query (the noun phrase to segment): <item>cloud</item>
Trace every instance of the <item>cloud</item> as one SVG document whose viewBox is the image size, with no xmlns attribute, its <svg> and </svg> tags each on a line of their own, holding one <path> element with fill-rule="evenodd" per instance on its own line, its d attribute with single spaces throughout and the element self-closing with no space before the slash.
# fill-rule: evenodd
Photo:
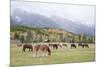
<svg viewBox="0 0 100 67">
<path fill-rule="evenodd" d="M 64 17 L 68 19 L 71 19 L 73 21 L 77 21 L 87 25 L 91 25 L 95 24 L 95 17 L 94 19 L 95 15 L 95 6 L 90 6 L 76 5 L 62 4 L 47 3 L 42 3 L 38 2 L 40 3 L 36 2 L 23 2 L 19 1 L 21 2 L 16 1 L 12 1 L 11 4 L 11 11 L 12 11 L 16 8 L 20 8 L 26 11 L 36 13 L 47 16 L 47 17 L 51 17 L 55 15 L 55 16 L 59 16 Z"/>
</svg>

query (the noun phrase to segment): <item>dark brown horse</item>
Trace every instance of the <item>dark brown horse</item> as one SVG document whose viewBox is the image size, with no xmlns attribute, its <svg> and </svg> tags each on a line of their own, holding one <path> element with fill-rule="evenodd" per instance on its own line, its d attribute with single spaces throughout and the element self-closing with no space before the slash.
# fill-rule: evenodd
<svg viewBox="0 0 100 67">
<path fill-rule="evenodd" d="M 85 43 L 84 42 L 83 47 L 84 48 L 86 48 L 84 47 L 89 48 L 89 45 Z"/>
<path fill-rule="evenodd" d="M 75 44 L 71 44 L 71 48 L 76 48 L 76 45 Z"/>
<path fill-rule="evenodd" d="M 89 48 L 88 44 L 84 43 L 80 43 L 79 42 L 78 47 L 81 46 L 82 48 L 86 48 L 84 47 Z"/>
<path fill-rule="evenodd" d="M 33 57 L 37 56 L 41 53 L 38 52 L 42 52 L 44 57 L 45 56 L 51 55 L 51 51 L 49 47 L 50 46 L 44 45 L 35 45 L 34 48 L 33 53 Z M 47 53 L 48 51 L 48 55 Z"/>
<path fill-rule="evenodd" d="M 23 45 L 23 51 L 25 52 L 26 49 L 29 49 L 29 51 L 33 51 L 33 46 L 30 44 L 27 44 Z"/>
<path fill-rule="evenodd" d="M 49 44 L 50 47 L 54 49 L 58 49 L 58 47 L 62 48 L 63 47 L 59 44 Z"/>
</svg>

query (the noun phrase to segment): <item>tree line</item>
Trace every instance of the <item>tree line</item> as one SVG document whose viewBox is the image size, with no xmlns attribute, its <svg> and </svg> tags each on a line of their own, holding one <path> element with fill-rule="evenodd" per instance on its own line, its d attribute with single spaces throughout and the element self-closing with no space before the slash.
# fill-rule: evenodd
<svg viewBox="0 0 100 67">
<path fill-rule="evenodd" d="M 14 37 L 15 40 L 20 40 L 21 43 L 25 43 L 36 42 L 44 42 L 45 39 L 48 39 L 52 42 L 63 42 L 76 43 L 82 42 L 83 43 L 95 43 L 95 36 L 91 36 L 81 33 L 83 34 L 69 36 L 66 34 L 61 33 L 59 34 L 53 34 L 55 33 L 51 34 L 53 33 L 46 35 L 48 34 L 42 33 L 43 34 L 39 33 L 34 33 L 31 31 L 27 31 L 27 33 L 26 31 L 27 35 L 20 35 L 20 32 L 15 32 Z"/>
</svg>

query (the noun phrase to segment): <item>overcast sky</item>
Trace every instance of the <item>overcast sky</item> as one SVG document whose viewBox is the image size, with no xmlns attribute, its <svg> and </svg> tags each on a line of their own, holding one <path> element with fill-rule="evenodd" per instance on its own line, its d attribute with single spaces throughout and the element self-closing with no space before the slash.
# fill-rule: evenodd
<svg viewBox="0 0 100 67">
<path fill-rule="evenodd" d="M 12 11 L 17 8 L 20 8 L 29 12 L 37 13 L 48 17 L 59 16 L 69 19 L 73 20 L 71 21 L 77 21 L 85 24 L 87 24 L 85 25 L 92 24 L 90 25 L 95 24 L 95 17 L 94 19 L 95 15 L 95 6 L 90 6 L 76 5 L 65 4 L 61 4 L 47 3 L 33 2 L 28 2 L 16 1 L 12 1 L 11 4 L 11 11 Z"/>
</svg>

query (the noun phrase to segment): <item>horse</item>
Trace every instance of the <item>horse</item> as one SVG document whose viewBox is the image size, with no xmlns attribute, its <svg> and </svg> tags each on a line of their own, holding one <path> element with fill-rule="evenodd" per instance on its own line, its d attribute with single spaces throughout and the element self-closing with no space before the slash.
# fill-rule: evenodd
<svg viewBox="0 0 100 67">
<path fill-rule="evenodd" d="M 71 48 L 74 48 L 72 47 L 76 48 L 76 45 L 75 44 L 71 44 Z"/>
<path fill-rule="evenodd" d="M 22 47 L 22 44 L 18 44 L 17 47 Z"/>
<path fill-rule="evenodd" d="M 83 45 L 84 44 L 80 43 L 79 42 L 78 47 L 82 47 L 83 49 Z"/>
<path fill-rule="evenodd" d="M 54 49 L 58 49 L 58 47 L 62 48 L 63 47 L 59 44 L 49 44 L 50 47 Z"/>
<path fill-rule="evenodd" d="M 62 45 L 60 44 L 57 45 L 61 48 L 62 48 Z"/>
<path fill-rule="evenodd" d="M 26 49 L 29 49 L 29 51 L 33 51 L 33 46 L 30 44 L 27 44 L 23 45 L 23 51 L 25 52 Z"/>
<path fill-rule="evenodd" d="M 67 48 L 67 44 L 63 44 L 61 45 Z"/>
<path fill-rule="evenodd" d="M 85 43 L 84 45 L 83 43 L 83 48 L 86 48 L 84 47 L 89 48 L 89 45 Z"/>
<path fill-rule="evenodd" d="M 53 44 L 53 48 L 56 49 L 58 49 L 58 45 L 57 44 Z"/>
<path fill-rule="evenodd" d="M 49 44 L 49 48 L 50 47 L 54 49 L 58 49 L 58 45 L 54 44 Z"/>
<path fill-rule="evenodd" d="M 51 51 L 48 45 L 35 45 L 33 48 L 33 57 L 38 56 L 39 53 L 40 55 L 39 51 L 40 51 L 44 54 L 42 55 L 45 56 L 51 55 Z M 47 53 L 48 51 L 48 55 Z"/>
</svg>

